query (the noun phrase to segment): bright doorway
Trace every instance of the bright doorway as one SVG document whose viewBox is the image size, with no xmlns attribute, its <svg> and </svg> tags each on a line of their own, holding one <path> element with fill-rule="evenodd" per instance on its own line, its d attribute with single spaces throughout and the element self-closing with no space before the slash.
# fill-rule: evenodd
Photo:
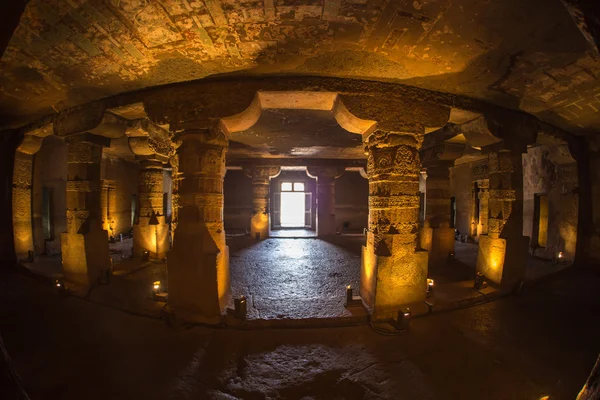
<svg viewBox="0 0 600 400">
<path fill-rule="evenodd" d="M 306 207 L 305 192 L 305 186 L 303 182 L 281 182 L 281 218 L 280 222 L 282 228 L 300 228 L 305 226 Z"/>
</svg>

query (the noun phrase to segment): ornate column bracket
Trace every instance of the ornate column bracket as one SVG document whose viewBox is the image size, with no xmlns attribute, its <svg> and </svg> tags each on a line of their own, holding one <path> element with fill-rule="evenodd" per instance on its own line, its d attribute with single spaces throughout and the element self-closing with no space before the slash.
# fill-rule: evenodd
<svg viewBox="0 0 600 400">
<path fill-rule="evenodd" d="M 243 166 L 243 170 L 246 175 L 252 179 L 252 189 L 253 211 L 250 223 L 251 229 L 251 236 L 259 240 L 267 238 L 269 234 L 269 197 L 270 199 L 269 189 L 270 179 L 279 175 L 281 171 L 281 166 L 248 164 Z"/>
<path fill-rule="evenodd" d="M 320 237 L 332 236 L 336 234 L 335 215 L 335 203 L 334 199 L 335 179 L 339 177 L 345 172 L 345 168 L 334 166 L 321 167 L 309 166 L 306 171 L 311 176 L 317 178 L 317 235 Z"/>
<path fill-rule="evenodd" d="M 178 188 L 178 224 L 174 235 L 173 246 L 168 256 L 169 304 L 176 316 L 183 319 L 215 322 L 220 320 L 221 313 L 228 304 L 230 293 L 228 248 L 225 242 L 225 233 L 223 223 L 223 179 L 226 171 L 225 159 L 228 142 L 223 132 L 218 129 L 205 129 L 184 131 L 177 134 L 175 139 L 181 144 L 177 151 L 176 169 L 179 181 Z"/>
</svg>

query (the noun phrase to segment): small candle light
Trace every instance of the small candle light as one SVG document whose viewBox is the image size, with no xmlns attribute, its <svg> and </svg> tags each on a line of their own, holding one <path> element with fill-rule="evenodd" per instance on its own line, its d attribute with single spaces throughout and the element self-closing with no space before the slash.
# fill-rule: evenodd
<svg viewBox="0 0 600 400">
<path fill-rule="evenodd" d="M 346 288 L 346 302 L 347 304 L 351 304 L 353 299 L 353 291 L 351 285 L 347 285 Z"/>
<path fill-rule="evenodd" d="M 562 259 L 564 255 L 563 256 L 563 252 L 559 252 L 558 254 L 558 258 L 561 259 Z"/>
<path fill-rule="evenodd" d="M 160 293 L 161 289 L 161 283 L 160 281 L 157 281 L 153 282 L 153 289 L 154 293 Z"/>
<path fill-rule="evenodd" d="M 244 319 L 246 318 L 247 310 L 247 304 L 246 297 L 242 295 L 238 298 L 234 299 L 234 313 L 235 317 L 240 319 Z"/>
<path fill-rule="evenodd" d="M 428 293 L 433 291 L 434 284 L 434 280 L 428 278 L 427 281 L 427 291 Z"/>
</svg>

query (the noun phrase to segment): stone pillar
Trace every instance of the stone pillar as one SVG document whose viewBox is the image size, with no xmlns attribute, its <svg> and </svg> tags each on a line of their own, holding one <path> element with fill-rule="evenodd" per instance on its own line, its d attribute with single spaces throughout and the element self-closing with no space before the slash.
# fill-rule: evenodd
<svg viewBox="0 0 600 400">
<path fill-rule="evenodd" d="M 86 286 L 94 285 L 110 267 L 107 231 L 102 229 L 101 206 L 101 182 L 100 177 L 102 154 L 102 146 L 110 146 L 110 139 L 85 133 L 68 138 L 67 217 L 67 232 L 61 234 L 61 243 L 63 271 L 67 280 Z"/>
<path fill-rule="evenodd" d="M 316 178 L 317 213 L 316 217 L 317 237 L 329 237 L 336 234 L 335 207 L 334 190 L 335 184 L 335 180 L 345 172 L 343 167 L 308 167 L 307 171 L 309 175 Z"/>
<path fill-rule="evenodd" d="M 417 246 L 419 227 L 419 189 L 420 159 L 418 151 L 424 135 L 405 133 L 392 133 L 377 131 L 368 138 L 366 143 L 367 161 L 367 172 L 369 180 L 369 225 L 366 245 L 362 250 L 361 277 L 361 296 L 375 319 L 395 318 L 398 311 L 407 307 L 423 307 L 426 294 L 427 264 L 428 255 L 426 251 L 418 251 Z"/>
<path fill-rule="evenodd" d="M 225 173 L 225 158 L 227 146 L 227 141 L 222 131 L 204 130 L 182 132 L 177 138 L 181 145 L 178 150 L 178 173 L 181 177 L 178 186 L 178 221 L 172 248 L 168 256 L 168 279 L 169 305 L 177 318 L 209 322 L 217 322 L 230 299 L 229 256 L 225 240 L 223 217 L 223 181 Z"/>
<path fill-rule="evenodd" d="M 509 151 L 503 150 L 489 153 L 489 209 L 488 234 L 480 236 L 477 263 L 477 271 L 484 274 L 488 280 L 505 288 L 512 288 L 521 281 L 524 277 L 528 253 L 529 238 L 523 236 L 523 181 L 521 152 L 517 150 Z"/>
<path fill-rule="evenodd" d="M 244 168 L 244 173 L 252 179 L 252 190 L 253 210 L 250 223 L 251 229 L 251 237 L 261 240 L 268 238 L 270 225 L 269 218 L 270 179 L 278 176 L 281 170 L 279 166 L 269 166 L 253 165 Z"/>
<path fill-rule="evenodd" d="M 112 212 L 115 208 L 116 202 L 116 182 L 113 180 L 101 180 L 101 213 L 102 223 L 103 229 L 107 231 L 109 235 L 109 237 L 112 236 L 114 222 L 112 218 Z"/>
<path fill-rule="evenodd" d="M 169 250 L 169 226 L 166 222 L 164 213 L 163 200 L 164 177 L 162 161 L 157 160 L 147 159 L 140 162 L 139 185 L 138 189 L 139 209 L 138 218 L 133 228 L 133 247 L 134 257 L 143 257 L 146 251 L 150 259 L 163 259 Z"/>
<path fill-rule="evenodd" d="M 478 194 L 479 202 L 479 220 L 477 226 L 477 236 L 487 235 L 488 231 L 489 205 L 489 180 L 486 179 L 478 181 L 478 186 L 479 190 Z"/>
<path fill-rule="evenodd" d="M 32 185 L 33 155 L 17 150 L 15 156 L 12 189 L 13 223 L 15 251 L 18 260 L 22 260 L 27 259 L 30 251 L 34 251 L 33 240 L 32 213 Z"/>
<path fill-rule="evenodd" d="M 446 264 L 450 253 L 454 253 L 454 228 L 451 227 L 451 199 L 452 195 L 450 185 L 450 168 L 453 162 L 448 162 L 440 161 L 435 165 L 427 167 L 426 192 L 426 212 L 421 242 L 421 247 L 429 252 L 428 258 L 429 262 L 429 268 L 442 266 Z"/>
</svg>

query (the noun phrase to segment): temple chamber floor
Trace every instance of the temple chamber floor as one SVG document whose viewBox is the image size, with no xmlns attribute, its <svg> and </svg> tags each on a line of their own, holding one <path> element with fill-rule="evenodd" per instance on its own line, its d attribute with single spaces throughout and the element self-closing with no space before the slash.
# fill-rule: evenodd
<svg viewBox="0 0 600 400">
<path fill-rule="evenodd" d="M 357 295 L 360 282 L 361 247 L 365 239 L 363 235 L 337 235 L 325 240 L 309 236 L 292 238 L 274 237 L 259 242 L 248 236 L 227 236 L 227 243 L 230 248 L 230 272 L 232 297 L 228 307 L 234 309 L 234 299 L 244 295 L 247 300 L 247 321 L 281 325 L 297 325 L 316 326 L 366 324 L 368 315 L 363 307 L 345 307 L 346 288 L 349 284 Z M 88 292 L 79 294 L 90 301 L 133 314 L 159 318 L 165 303 L 154 301 L 151 289 L 155 281 L 160 281 L 163 288 L 168 288 L 168 265 L 161 261 L 146 261 L 130 258 L 132 239 L 125 239 L 121 242 L 109 244 L 114 267 L 110 284 L 98 285 Z M 427 275 L 435 281 L 434 292 L 426 299 L 430 306 L 430 312 L 445 311 L 489 301 L 503 294 L 491 286 L 481 290 L 474 290 L 473 283 L 478 248 L 476 243 L 463 243 L 455 241 L 455 257 L 442 266 L 430 269 Z M 525 283 L 530 285 L 565 268 L 567 266 L 529 256 Z M 48 279 L 61 272 L 61 260 L 59 255 L 37 257 L 33 263 L 23 263 L 30 273 Z"/>
<path fill-rule="evenodd" d="M 548 394 L 551 399 L 574 399 L 584 383 L 600 349 L 600 327 L 595 318 L 600 308 L 600 299 L 596 294 L 600 279 L 597 272 L 569 268 L 520 294 L 466 309 L 414 319 L 409 331 L 399 336 L 380 336 L 367 326 L 314 329 L 272 329 L 242 330 L 199 327 L 177 330 L 168 327 L 160 320 L 136 316 L 76 297 L 58 297 L 51 286 L 19 274 L 3 273 L 0 277 L 0 327 L 6 348 L 26 390 L 32 399 L 114 399 L 412 399 L 524 399 L 536 400 Z"/>
<path fill-rule="evenodd" d="M 347 317 L 355 315 L 366 315 L 362 309 L 346 309 L 344 306 L 347 284 L 358 289 L 360 281 L 360 253 L 364 237 L 336 237 L 331 242 L 314 238 L 272 238 L 259 242 L 247 237 L 232 237 L 227 239 L 230 249 L 230 267 L 232 290 L 234 296 L 244 295 L 248 300 L 248 319 L 298 319 Z"/>
</svg>

